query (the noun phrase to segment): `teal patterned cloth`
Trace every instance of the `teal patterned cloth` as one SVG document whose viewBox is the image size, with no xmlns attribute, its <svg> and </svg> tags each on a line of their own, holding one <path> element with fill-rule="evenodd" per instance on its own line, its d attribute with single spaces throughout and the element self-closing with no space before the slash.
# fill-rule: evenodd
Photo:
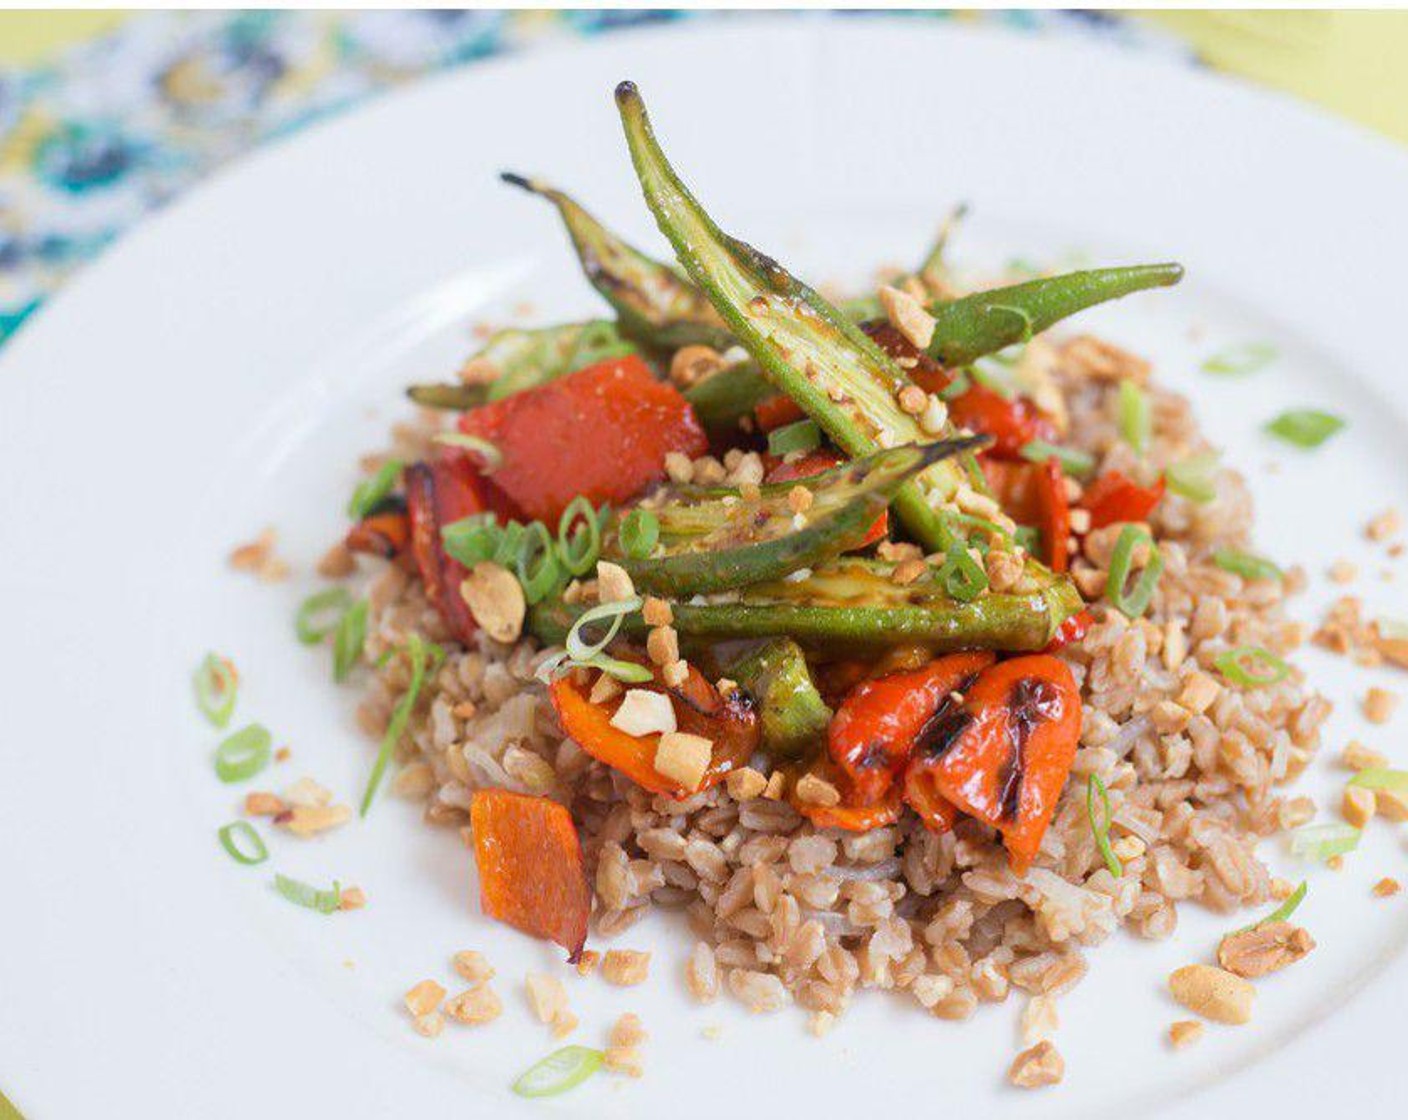
<svg viewBox="0 0 1408 1120">
<path fill-rule="evenodd" d="M 0 345 L 69 275 L 142 217 L 238 154 L 385 90 L 431 73 L 508 51 L 528 50 L 548 40 L 605 33 L 617 28 L 687 20 L 748 19 L 748 15 L 662 11 L 482 11 L 289 12 L 158 12 L 135 17 L 112 34 L 64 54 L 45 68 L 0 71 Z M 912 18 L 996 21 L 1035 33 L 1101 37 L 1125 45 L 1182 53 L 1172 41 L 1149 29 L 1099 12 L 1014 12 L 974 13 L 915 12 Z M 863 14 L 805 13 L 799 19 L 861 19 Z"/>
</svg>

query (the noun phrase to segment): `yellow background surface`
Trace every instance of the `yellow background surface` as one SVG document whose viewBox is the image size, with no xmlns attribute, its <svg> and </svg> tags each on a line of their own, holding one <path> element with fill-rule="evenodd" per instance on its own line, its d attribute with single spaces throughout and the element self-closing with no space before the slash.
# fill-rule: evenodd
<svg viewBox="0 0 1408 1120">
<path fill-rule="evenodd" d="M 1188 41 L 1214 66 L 1299 95 L 1404 142 L 1408 142 L 1408 49 L 1408 12 L 1324 11 L 1230 11 L 1161 12 L 1137 14 L 1133 18 L 1149 19 Z M 119 25 L 128 15 L 121 11 L 38 11 L 0 12 L 0 65 L 32 65 L 43 61 L 56 51 Z"/>
</svg>

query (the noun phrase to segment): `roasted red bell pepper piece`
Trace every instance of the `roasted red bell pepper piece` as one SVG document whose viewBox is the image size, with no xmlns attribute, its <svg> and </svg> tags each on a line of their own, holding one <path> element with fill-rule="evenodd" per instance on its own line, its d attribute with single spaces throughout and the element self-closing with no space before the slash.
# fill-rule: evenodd
<svg viewBox="0 0 1408 1120">
<path fill-rule="evenodd" d="M 1070 508 L 1062 468 L 1055 458 L 1036 463 L 997 460 L 983 456 L 981 462 L 985 477 L 1003 510 L 1018 523 L 1035 526 L 1040 531 L 1043 551 L 1042 560 L 1054 571 L 1060 573 L 1068 570 L 1070 525 Z"/>
<path fill-rule="evenodd" d="M 795 401 L 783 393 L 762 400 L 754 408 L 754 417 L 761 432 L 770 432 L 776 429 L 801 420 L 805 418 L 805 414 Z"/>
<path fill-rule="evenodd" d="M 891 824 L 898 820 L 902 805 L 899 786 L 892 786 L 876 801 L 868 803 L 862 801 L 844 773 L 826 755 L 819 755 L 805 766 L 785 768 L 784 772 L 788 779 L 788 800 L 796 810 L 818 828 L 834 828 L 854 832 L 864 832 Z M 841 801 L 831 807 L 803 801 L 797 795 L 797 781 L 809 774 L 826 781 L 841 793 Z"/>
<path fill-rule="evenodd" d="M 462 432 L 487 440 L 497 449 L 502 461 L 493 468 L 491 479 L 529 519 L 543 520 L 554 530 L 565 507 L 580 494 L 596 505 L 623 503 L 665 476 L 665 455 L 673 450 L 694 458 L 708 451 L 706 436 L 691 406 L 673 386 L 655 379 L 639 356 L 631 355 L 590 366 L 536 388 L 514 394 L 464 413 L 459 422 Z"/>
<path fill-rule="evenodd" d="M 567 807 L 552 800 L 500 789 L 477 790 L 471 797 L 470 819 L 483 913 L 535 937 L 551 940 L 568 950 L 570 963 L 581 958 L 587 935 L 592 893 L 587 881 L 579 838 Z"/>
<path fill-rule="evenodd" d="M 892 674 L 860 683 L 837 709 L 828 729 L 828 753 L 835 766 L 844 773 L 863 804 L 880 800 L 905 769 L 912 751 L 922 747 L 927 726 L 951 692 L 962 690 L 970 680 L 995 660 L 990 651 L 972 651 L 943 656 L 917 669 Z"/>
<path fill-rule="evenodd" d="M 909 780 L 930 782 L 934 791 L 956 807 L 1000 831 L 1015 871 L 1024 872 L 1036 855 L 1068 775 L 1077 748 L 1081 722 L 1081 702 L 1076 684 L 1066 663 L 1050 655 L 1036 653 L 1001 662 L 983 671 L 968 689 L 961 704 L 950 711 L 943 727 L 914 757 Z"/>
<path fill-rule="evenodd" d="M 846 461 L 844 457 L 832 450 L 819 449 L 791 462 L 778 462 L 767 471 L 765 478 L 766 483 L 780 483 L 811 477 L 824 472 Z M 888 531 L 888 512 L 882 512 L 859 547 L 865 547 L 885 537 Z"/>
<path fill-rule="evenodd" d="M 1085 492 L 1078 505 L 1090 513 L 1090 528 L 1095 529 L 1122 522 L 1141 522 L 1147 519 L 1164 495 L 1166 484 L 1162 474 L 1152 487 L 1139 486 L 1118 470 L 1109 470 L 1100 476 Z"/>
<path fill-rule="evenodd" d="M 602 704 L 591 703 L 589 686 L 570 674 L 553 681 L 549 696 L 565 733 L 594 758 L 617 770 L 646 790 L 682 799 L 695 793 L 655 770 L 654 761 L 661 737 L 657 734 L 641 736 L 630 735 L 609 723 L 621 699 Z M 698 789 L 707 789 L 722 780 L 731 771 L 746 764 L 757 749 L 761 736 L 760 720 L 750 698 L 740 689 L 723 696 L 691 663 L 687 680 L 677 688 L 665 688 L 658 678 L 653 684 L 627 686 L 667 692 L 672 699 L 678 730 L 708 738 L 713 744 L 712 760 Z"/>
</svg>

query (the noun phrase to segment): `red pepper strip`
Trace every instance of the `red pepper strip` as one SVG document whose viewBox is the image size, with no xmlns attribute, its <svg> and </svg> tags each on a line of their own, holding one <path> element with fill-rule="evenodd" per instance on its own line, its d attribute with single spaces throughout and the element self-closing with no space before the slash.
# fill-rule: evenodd
<svg viewBox="0 0 1408 1120">
<path fill-rule="evenodd" d="M 805 418 L 805 414 L 795 401 L 782 393 L 760 401 L 754 408 L 754 415 L 759 429 L 763 432 L 770 432 L 776 429 L 801 420 Z"/>
<path fill-rule="evenodd" d="M 1034 525 L 1041 531 L 1044 561 L 1054 572 L 1067 572 L 1069 558 L 1070 510 L 1062 468 L 1054 458 L 1040 463 L 1001 461 L 984 456 L 979 459 L 988 483 L 1003 510 L 1019 524 Z"/>
<path fill-rule="evenodd" d="M 828 733 L 828 754 L 863 803 L 878 802 L 906 767 L 913 750 L 922 748 L 926 728 L 952 692 L 964 689 L 968 681 L 995 661 L 990 650 L 952 654 L 932 661 L 921 668 L 862 682 L 850 693 L 833 716 Z"/>
<path fill-rule="evenodd" d="M 936 792 L 959 808 L 1001 832 L 1014 870 L 1024 872 L 1038 851 L 1070 769 L 1078 743 L 1081 720 L 1080 694 L 1068 667 L 1056 657 L 1038 653 L 1001 662 L 981 673 L 924 757 L 914 756 Z"/>
<path fill-rule="evenodd" d="M 804 767 L 789 767 L 783 772 L 788 776 L 789 801 L 797 811 L 818 828 L 834 828 L 854 832 L 864 832 L 891 824 L 898 820 L 902 806 L 899 787 L 891 787 L 878 802 L 863 803 L 845 777 L 826 756 L 819 755 Z M 801 801 L 796 795 L 797 781 L 808 774 L 820 778 L 841 791 L 841 802 L 834 806 L 823 806 Z"/>
<path fill-rule="evenodd" d="M 764 478 L 766 483 L 781 483 L 814 476 L 832 468 L 846 461 L 839 453 L 824 449 L 814 451 L 792 462 L 779 462 L 768 470 Z M 888 532 L 888 512 L 882 512 L 858 548 L 867 546 L 885 537 Z"/>
<path fill-rule="evenodd" d="M 1060 625 L 1051 641 L 1042 652 L 1051 653 L 1081 639 L 1085 636 L 1093 622 L 1093 614 L 1086 608 L 1069 617 Z"/>
<path fill-rule="evenodd" d="M 636 736 L 625 733 L 609 723 L 619 701 L 604 706 L 591 703 L 589 685 L 577 682 L 573 673 L 553 681 L 549 695 L 564 731 L 594 758 L 615 769 L 646 790 L 680 799 L 695 793 L 655 770 L 654 761 L 660 738 L 659 734 Z M 690 678 L 678 689 L 666 690 L 659 684 L 636 686 L 670 693 L 679 730 L 710 739 L 713 744 L 712 759 L 698 789 L 707 789 L 722 780 L 732 770 L 745 764 L 758 747 L 761 733 L 758 717 L 747 695 L 739 689 L 724 697 L 690 664 Z"/>
<path fill-rule="evenodd" d="M 1109 470 L 1100 476 L 1084 493 L 1078 506 L 1089 511 L 1091 530 L 1117 523 L 1145 521 L 1164 495 L 1166 484 L 1163 475 L 1152 487 L 1141 487 L 1118 470 Z"/>
<path fill-rule="evenodd" d="M 549 799 L 498 789 L 485 789 L 472 794 L 470 816 L 483 913 L 535 937 L 551 940 L 568 950 L 570 964 L 581 957 L 587 935 L 592 893 L 585 874 L 579 838 L 567 807 Z"/>
<path fill-rule="evenodd" d="M 531 519 L 543 520 L 553 529 L 567 505 L 580 494 L 596 505 L 622 503 L 665 476 L 665 455 L 673 450 L 695 458 L 707 452 L 707 438 L 692 408 L 673 386 L 655 379 L 640 357 L 633 355 L 593 365 L 540 386 L 471 410 L 460 418 L 460 430 L 494 444 L 502 460 L 493 470 L 492 481 Z"/>
<path fill-rule="evenodd" d="M 354 525 L 346 534 L 345 544 L 350 552 L 375 555 L 388 559 L 395 559 L 404 552 L 410 540 L 411 531 L 409 515 L 403 503 L 371 514 Z"/>
<path fill-rule="evenodd" d="M 478 630 L 460 592 L 460 587 L 467 574 L 466 569 L 444 551 L 440 531 L 445 525 L 490 508 L 483 480 L 468 459 L 460 453 L 409 466 L 404 473 L 412 555 L 430 601 L 435 605 L 453 636 L 467 645 L 474 637 Z"/>
</svg>

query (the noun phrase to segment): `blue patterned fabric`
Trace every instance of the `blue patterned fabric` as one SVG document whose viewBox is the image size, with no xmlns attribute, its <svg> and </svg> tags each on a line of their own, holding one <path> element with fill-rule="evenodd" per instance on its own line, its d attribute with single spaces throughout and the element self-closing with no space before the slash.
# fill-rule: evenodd
<svg viewBox="0 0 1408 1120">
<path fill-rule="evenodd" d="M 748 15 L 660 10 L 604 11 L 158 12 L 135 17 L 111 34 L 68 52 L 47 66 L 28 70 L 0 70 L 0 344 L 79 267 L 141 219 L 221 164 L 258 144 L 426 74 L 560 38 L 608 33 L 617 28 L 686 20 L 747 19 Z M 1103 13 L 1010 11 L 985 13 L 914 13 L 914 18 L 996 21 L 1028 31 L 1102 38 L 1147 49 L 1180 51 L 1170 40 L 1135 24 Z M 796 18 L 868 18 L 862 13 L 808 13 Z"/>
</svg>

